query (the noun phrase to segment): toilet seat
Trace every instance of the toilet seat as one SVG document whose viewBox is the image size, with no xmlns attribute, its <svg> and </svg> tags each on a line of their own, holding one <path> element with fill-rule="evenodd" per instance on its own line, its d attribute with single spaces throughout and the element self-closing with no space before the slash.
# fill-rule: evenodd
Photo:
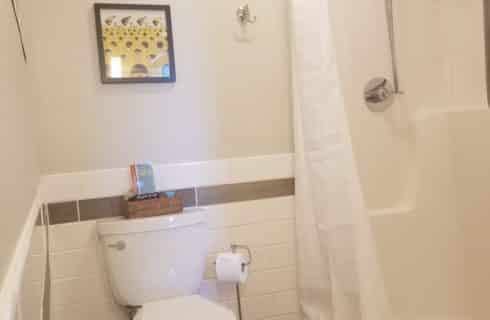
<svg viewBox="0 0 490 320">
<path fill-rule="evenodd" d="M 157 320 L 168 319 L 191 320 L 236 320 L 234 313 L 224 307 L 209 301 L 197 295 L 180 297 L 145 304 L 137 313 L 134 320 Z"/>
</svg>

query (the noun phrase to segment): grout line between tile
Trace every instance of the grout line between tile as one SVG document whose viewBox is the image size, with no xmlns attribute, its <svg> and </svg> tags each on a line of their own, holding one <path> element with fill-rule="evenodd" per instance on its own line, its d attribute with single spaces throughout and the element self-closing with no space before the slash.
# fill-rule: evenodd
<svg viewBox="0 0 490 320">
<path fill-rule="evenodd" d="M 255 244 L 249 245 L 249 246 L 252 250 L 259 249 L 266 246 L 275 246 L 279 245 L 288 244 L 294 245 L 295 242 L 294 239 L 290 239 L 286 241 L 275 242 L 264 244 Z M 229 250 L 229 246 L 228 247 L 227 245 L 225 249 L 215 250 L 209 252 L 209 255 L 214 254 L 218 254 L 225 251 Z"/>
<path fill-rule="evenodd" d="M 79 276 L 57 277 L 53 276 L 52 275 L 51 280 L 54 286 L 56 283 L 60 283 L 65 282 L 74 281 L 87 279 L 90 280 L 96 279 L 98 276 L 99 275 L 98 272 L 90 272 L 92 273 L 87 273 Z"/>
<path fill-rule="evenodd" d="M 250 269 L 249 271 L 249 275 L 256 274 L 261 274 L 259 273 L 278 271 L 291 270 L 295 272 L 296 272 L 297 266 L 296 264 L 289 264 L 291 265 L 286 265 L 284 266 L 267 268 L 255 269 Z M 204 280 L 213 280 L 217 281 L 215 273 L 211 274 L 213 275 L 205 276 Z"/>
<path fill-rule="evenodd" d="M 292 240 L 290 241 L 285 241 L 273 243 L 269 243 L 262 245 L 252 245 L 251 244 L 250 249 L 252 249 L 252 253 L 255 250 L 266 249 L 274 247 L 285 246 L 287 246 L 291 248 L 295 248 L 295 242 L 296 241 Z M 225 252 L 230 249 L 225 249 L 227 250 L 215 251 L 211 251 L 208 253 L 208 257 L 219 254 L 220 253 Z"/>
<path fill-rule="evenodd" d="M 295 220 L 294 218 L 290 217 L 286 218 L 279 218 L 267 220 L 263 220 L 254 222 L 238 224 L 227 226 L 222 226 L 216 227 L 210 226 L 210 231 L 217 231 L 225 229 L 230 229 L 239 228 L 245 226 L 249 226 L 259 224 L 269 223 L 280 222 L 285 222 L 289 221 L 290 222 L 294 222 Z"/>
<path fill-rule="evenodd" d="M 76 200 L 76 204 L 77 216 L 77 220 L 78 218 L 77 222 L 80 222 L 81 221 L 80 208 L 80 203 L 79 205 L 80 200 Z"/>
<path fill-rule="evenodd" d="M 194 188 L 194 195 L 195 199 L 196 207 L 199 207 L 199 198 L 198 187 L 194 187 L 193 190 Z"/>
<path fill-rule="evenodd" d="M 293 241 L 283 241 L 285 242 L 271 244 L 267 244 L 255 246 L 251 246 L 249 247 L 253 250 L 268 249 L 275 247 L 283 247 L 285 246 L 290 247 L 294 247 L 295 246 L 295 242 Z M 208 256 L 210 256 L 218 254 L 222 252 L 223 251 L 212 251 L 208 253 Z"/>
<path fill-rule="evenodd" d="M 45 204 L 43 205 L 45 209 L 45 214 L 44 214 L 46 218 L 46 223 L 49 228 L 50 224 L 50 219 L 49 208 L 48 204 Z"/>
<path fill-rule="evenodd" d="M 71 281 L 84 280 L 99 280 L 99 274 L 97 273 L 90 273 L 90 274 L 79 276 L 70 277 L 54 278 L 51 279 L 53 284 Z"/>
<path fill-rule="evenodd" d="M 289 265 L 277 267 L 266 268 L 260 269 L 250 270 L 249 274 L 254 274 L 266 272 L 275 271 L 280 271 L 289 270 L 296 271 L 297 267 L 296 264 L 291 264 Z M 214 277 L 207 279 L 208 280 L 217 279 Z"/>
<path fill-rule="evenodd" d="M 41 203 L 40 210 L 40 214 L 39 212 L 41 219 L 41 225 L 46 225 L 44 209 L 44 205 L 42 204 Z"/>
<path fill-rule="evenodd" d="M 44 280 L 32 280 L 26 283 L 27 284 L 28 284 L 32 286 L 43 286 Z"/>
<path fill-rule="evenodd" d="M 285 316 L 293 315 L 297 315 L 300 313 L 296 312 L 293 312 L 295 313 L 282 313 L 270 316 L 268 316 L 264 318 L 259 318 L 256 320 L 275 320 Z M 299 320 L 299 317 L 298 318 Z"/>
<path fill-rule="evenodd" d="M 288 288 L 279 290 L 276 290 L 264 293 L 260 293 L 244 294 L 242 295 L 242 299 L 244 300 L 248 299 L 253 298 L 264 296 L 268 296 L 280 294 L 285 292 L 289 292 L 296 291 L 299 289 L 296 287 L 292 288 Z"/>
<path fill-rule="evenodd" d="M 58 256 L 75 254 L 84 252 L 90 250 L 95 250 L 97 249 L 92 247 L 92 246 L 88 246 L 86 247 L 74 249 L 65 250 L 54 252 L 50 252 L 49 255 L 52 256 Z"/>
<path fill-rule="evenodd" d="M 292 289 L 285 289 L 283 290 L 270 293 L 265 293 L 256 295 L 252 297 L 249 297 L 249 299 L 252 298 L 258 298 L 263 297 L 274 296 L 280 294 L 287 293 L 285 292 L 292 293 L 297 293 L 299 289 L 295 288 L 290 288 Z M 219 301 L 226 302 L 235 302 L 233 298 L 229 298 L 231 299 L 222 299 Z M 244 299 L 246 299 L 245 297 Z M 287 314 L 289 314 L 288 312 Z"/>
</svg>

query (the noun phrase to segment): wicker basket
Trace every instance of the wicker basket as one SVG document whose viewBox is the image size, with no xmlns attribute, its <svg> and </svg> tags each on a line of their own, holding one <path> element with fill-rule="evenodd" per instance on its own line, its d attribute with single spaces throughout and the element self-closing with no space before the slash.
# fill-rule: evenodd
<svg viewBox="0 0 490 320">
<path fill-rule="evenodd" d="M 170 198 L 164 195 L 160 195 L 160 197 L 151 199 L 142 200 L 127 201 L 128 207 L 127 213 L 128 211 L 127 219 L 134 219 L 164 215 L 169 214 L 174 214 L 183 212 L 183 206 L 182 199 L 177 196 Z"/>
</svg>

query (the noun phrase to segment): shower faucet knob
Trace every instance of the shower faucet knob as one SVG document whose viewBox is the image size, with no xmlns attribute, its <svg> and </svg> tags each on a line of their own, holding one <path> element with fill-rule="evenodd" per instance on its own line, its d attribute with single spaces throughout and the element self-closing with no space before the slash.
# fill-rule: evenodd
<svg viewBox="0 0 490 320">
<path fill-rule="evenodd" d="M 364 92 L 364 99 L 370 111 L 375 112 L 382 112 L 389 108 L 393 104 L 395 92 L 390 82 L 385 78 L 373 78 L 366 86 Z"/>
</svg>

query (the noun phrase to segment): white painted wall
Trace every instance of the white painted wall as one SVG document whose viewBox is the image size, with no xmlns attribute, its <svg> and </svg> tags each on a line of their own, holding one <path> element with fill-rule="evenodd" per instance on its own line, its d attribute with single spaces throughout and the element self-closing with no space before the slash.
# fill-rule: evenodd
<svg viewBox="0 0 490 320">
<path fill-rule="evenodd" d="M 25 300 L 32 301 L 37 299 L 24 299 L 23 285 L 28 278 L 28 282 L 35 277 L 30 277 L 31 273 L 27 262 L 31 256 L 33 247 L 36 253 L 36 248 L 42 247 L 44 244 L 42 237 L 38 237 L 35 231 L 35 225 L 41 205 L 39 192 L 37 192 L 27 216 L 26 220 L 23 224 L 15 242 L 12 255 L 8 262 L 0 288 L 0 319 L 7 320 L 23 320 L 22 315 L 24 311 L 26 315 L 33 315 L 43 310 L 39 306 L 37 307 L 32 304 L 24 304 Z M 44 257 L 48 256 L 45 253 Z"/>
<path fill-rule="evenodd" d="M 176 187 L 174 183 L 203 182 L 231 183 L 259 177 L 265 172 L 269 179 L 284 168 L 291 177 L 291 155 L 287 156 L 285 168 L 273 155 L 266 163 L 272 170 L 247 165 L 240 159 L 247 157 L 291 153 L 292 149 L 287 2 L 279 0 L 265 2 L 254 1 L 249 4 L 258 18 L 258 24 L 248 27 L 245 41 L 238 39 L 243 36 L 234 12 L 241 2 L 214 0 L 209 2 L 181 1 L 155 1 L 172 5 L 178 82 L 171 85 L 158 84 L 117 86 L 100 85 L 93 13 L 91 0 L 42 2 L 25 0 L 21 9 L 27 30 L 33 31 L 26 35 L 32 82 L 32 96 L 36 109 L 29 113 L 36 118 L 41 172 L 48 176 L 42 180 L 42 199 L 47 201 L 120 194 L 126 191 L 127 177 L 122 171 L 131 161 L 150 161 L 161 164 L 162 174 L 173 173 L 171 182 L 164 179 L 163 186 Z M 214 254 L 228 246 L 232 239 L 252 246 L 257 259 L 249 284 L 243 288 L 245 313 L 248 319 L 290 320 L 299 318 L 295 284 L 293 209 L 292 197 L 216 207 L 210 215 L 214 223 Z M 52 242 L 50 249 L 53 267 L 52 314 L 53 319 L 80 317 L 84 318 L 119 319 L 125 315 L 114 303 L 105 279 L 105 273 L 95 239 L 95 224 L 91 222 L 51 227 Z M 39 280 L 28 270 L 40 265 L 39 256 L 30 253 L 27 266 L 28 272 L 23 286 L 33 295 L 22 296 L 29 317 L 34 317 L 33 305 L 39 301 Z M 4 129 L 12 130 L 23 139 L 25 124 L 14 117 L 24 115 L 23 97 L 9 87 L 12 98 L 5 103 L 19 114 L 8 115 Z M 213 286 L 212 273 L 208 271 L 208 279 L 203 284 L 203 295 L 233 308 L 233 296 L 229 288 Z M 220 168 L 212 166 L 200 171 L 187 162 L 232 157 L 237 160 Z M 13 147 L 4 154 L 25 160 L 12 165 L 27 165 L 27 174 L 31 173 L 28 150 L 22 153 Z M 19 189 L 30 191 L 23 178 L 14 176 L 20 169 L 5 164 L 16 183 L 25 183 Z M 178 172 L 192 174 L 182 181 L 171 170 L 176 163 L 188 163 Z M 10 59 L 3 59 L 6 69 L 23 66 L 17 55 L 13 64 Z M 12 56 L 19 53 L 15 44 L 9 45 Z M 21 86 L 23 73 L 12 73 Z M 9 24 L 8 36 L 16 34 Z M 11 229 L 13 238 L 21 230 Z M 96 183 L 97 178 L 103 177 L 103 183 Z M 26 191 L 17 195 L 25 197 Z"/>
<path fill-rule="evenodd" d="M 0 216 L 1 220 L 0 229 L 1 238 L 0 245 L 0 287 L 1 289 L 9 265 L 14 257 L 14 249 L 26 222 L 36 192 L 39 178 L 38 161 L 33 132 L 33 113 L 34 108 L 29 97 L 30 83 L 27 74 L 27 67 L 23 60 L 13 13 L 9 1 L 1 1 L 0 6 L 0 41 L 2 49 L 2 59 L 0 59 L 0 109 L 0 143 L 1 147 L 0 158 L 1 177 L 0 182 Z"/>
<path fill-rule="evenodd" d="M 25 26 L 30 68 L 26 69 L 20 55 L 17 36 L 7 1 L 0 9 L 5 26 L 0 33 L 2 43 L 6 44 L 6 57 L 0 62 L 4 76 L 0 77 L 1 105 L 0 133 L 3 151 L 0 156 L 0 165 L 6 168 L 0 186 L 0 200 L 7 217 L 1 227 L 2 239 L 0 246 L 0 277 L 23 225 L 38 181 L 37 152 L 29 129 L 37 129 L 41 171 L 45 174 L 83 171 L 90 176 L 97 169 L 125 168 L 132 161 L 151 161 L 162 164 L 234 157 L 238 158 L 292 152 L 287 2 L 281 0 L 249 2 L 259 22 L 247 30 L 246 41 L 238 40 L 242 35 L 234 14 L 240 1 L 155 1 L 172 4 L 178 80 L 174 85 L 101 85 L 99 79 L 92 0 L 38 2 L 25 0 L 20 8 Z M 286 198 L 213 208 L 215 242 L 214 253 L 224 249 L 233 240 L 252 245 L 258 258 L 249 283 L 244 289 L 244 307 L 248 319 L 297 319 L 298 310 L 295 285 L 293 209 L 292 198 Z M 95 255 L 94 222 L 52 227 L 53 289 L 53 319 L 82 316 L 92 309 L 99 318 L 123 316 L 121 311 L 113 305 L 99 257 Z M 35 318 L 40 291 L 41 257 L 37 252 L 26 253 L 28 257 L 23 299 L 26 318 Z M 229 288 L 215 287 L 209 278 L 203 287 L 206 296 L 225 304 L 233 304 Z M 242 177 L 234 172 L 244 164 L 238 159 L 234 165 L 225 168 L 214 180 L 231 183 Z M 99 196 L 103 187 L 88 190 L 85 181 L 77 185 L 85 196 Z M 80 257 L 97 265 L 95 269 L 80 267 Z M 254 177 L 263 172 L 261 168 L 249 167 L 247 176 Z M 213 167 L 210 172 L 202 171 L 197 181 L 213 174 Z M 56 186 L 64 191 L 68 185 L 65 180 Z M 268 178 L 274 178 L 273 174 L 280 166 L 268 171 Z M 94 301 L 92 295 L 100 297 L 100 301 Z M 60 243 L 71 247 L 59 248 Z"/>
<path fill-rule="evenodd" d="M 171 163 L 291 152 L 292 144 L 287 7 L 287 1 L 280 0 L 262 1 L 255 0 L 248 2 L 258 18 L 258 22 L 247 29 L 246 41 L 240 41 L 241 31 L 234 12 L 242 2 L 237 0 L 192 1 L 188 0 L 152 1 L 172 5 L 177 72 L 177 84 L 104 85 L 100 84 L 92 0 L 61 1 L 26 1 L 29 5 L 29 16 L 26 20 L 34 31 L 30 49 L 35 72 L 39 105 L 39 138 L 41 151 L 41 167 L 44 174 L 126 167 L 132 161 L 151 161 L 157 163 Z"/>
</svg>

